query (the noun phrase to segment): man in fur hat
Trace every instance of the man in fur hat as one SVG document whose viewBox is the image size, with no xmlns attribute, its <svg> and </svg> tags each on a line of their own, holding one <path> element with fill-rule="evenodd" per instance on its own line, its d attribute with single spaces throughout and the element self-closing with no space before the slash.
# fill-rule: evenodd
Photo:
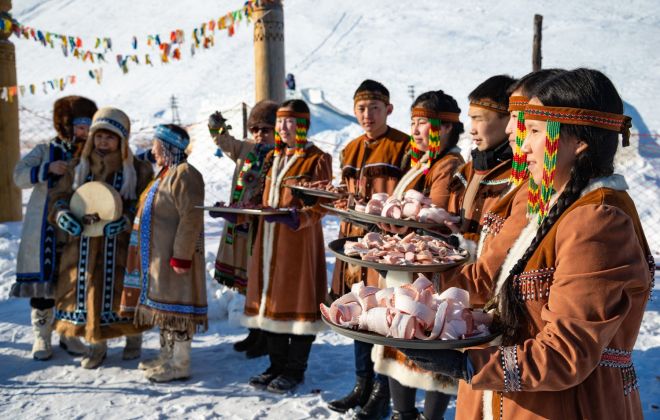
<svg viewBox="0 0 660 420">
<path fill-rule="evenodd" d="M 89 99 L 78 96 L 66 96 L 54 102 L 53 121 L 57 134 L 50 142 L 39 144 L 16 164 L 13 176 L 15 184 L 21 189 L 33 188 L 26 210 L 16 268 L 16 281 L 9 294 L 14 297 L 30 297 L 32 327 L 35 335 L 31 354 L 35 360 L 46 360 L 52 357 L 51 339 L 56 278 L 57 257 L 55 243 L 55 229 L 46 219 L 45 209 L 48 205 L 48 192 L 69 167 L 71 160 L 78 157 L 81 148 L 87 138 L 92 118 L 97 109 L 96 104 Z M 83 354 L 86 350 L 85 345 L 75 337 L 60 336 L 60 346 L 72 354 Z"/>
<path fill-rule="evenodd" d="M 272 101 L 266 100 L 257 103 L 251 111 L 247 122 L 252 138 L 239 140 L 230 135 L 224 128 L 224 120 L 218 111 L 209 118 L 209 128 L 214 141 L 224 154 L 236 163 L 232 184 L 230 203 L 246 203 L 257 204 L 261 203 L 263 183 L 259 182 L 265 157 L 274 147 L 274 129 L 278 104 Z M 253 233 L 250 224 L 237 225 L 228 221 L 224 225 L 215 265 L 215 278 L 219 283 L 234 288 L 244 295 L 247 285 L 247 265 L 250 252 L 249 245 L 252 241 L 248 240 Z M 251 328 L 246 339 L 234 344 L 235 351 L 245 351 L 248 358 L 258 357 L 266 354 L 266 344 L 258 329 Z"/>
</svg>

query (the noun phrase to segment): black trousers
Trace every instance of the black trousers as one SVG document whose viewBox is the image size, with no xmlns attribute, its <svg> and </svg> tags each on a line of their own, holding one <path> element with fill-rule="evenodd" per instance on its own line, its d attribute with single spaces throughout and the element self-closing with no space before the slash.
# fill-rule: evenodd
<svg viewBox="0 0 660 420">
<path fill-rule="evenodd" d="M 393 409 L 402 412 L 415 410 L 416 388 L 411 388 L 403 385 L 389 376 L 390 392 L 393 404 Z M 426 418 L 430 420 L 438 420 L 442 419 L 448 405 L 450 399 L 449 395 L 436 391 L 425 391 L 424 409 L 423 413 Z"/>
<path fill-rule="evenodd" d="M 283 334 L 262 331 L 266 336 L 268 351 L 271 365 L 269 369 L 273 373 L 286 375 L 300 381 L 304 378 L 304 374 L 307 368 L 307 364 L 312 344 L 315 339 L 315 335 L 305 335 Z"/>
</svg>

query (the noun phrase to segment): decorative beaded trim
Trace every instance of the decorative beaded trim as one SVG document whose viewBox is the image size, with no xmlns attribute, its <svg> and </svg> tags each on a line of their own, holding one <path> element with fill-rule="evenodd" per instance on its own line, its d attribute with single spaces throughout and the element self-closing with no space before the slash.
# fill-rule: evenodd
<svg viewBox="0 0 660 420">
<path fill-rule="evenodd" d="M 461 173 L 458 172 L 454 174 L 454 177 L 458 178 L 462 184 L 463 184 L 466 188 L 468 183 L 466 179 Z"/>
<path fill-rule="evenodd" d="M 482 180 L 480 183 L 480 185 L 504 185 L 509 184 L 509 180 L 507 177 L 506 179 L 496 180 Z"/>
<path fill-rule="evenodd" d="M 630 394 L 634 391 L 639 388 L 639 385 L 632 359 L 632 352 L 620 349 L 612 348 L 605 348 L 601 356 L 599 366 L 613 368 L 621 369 L 624 394 L 626 396 Z"/>
<path fill-rule="evenodd" d="M 554 277 L 555 267 L 551 267 L 549 268 L 545 268 L 524 272 L 514 278 L 515 285 L 520 298 L 524 300 L 536 300 L 544 298 L 548 298 L 550 290 Z"/>
<path fill-rule="evenodd" d="M 649 300 L 652 300 L 653 296 L 653 292 L 655 285 L 655 276 L 656 264 L 654 258 L 650 253 L 648 256 L 648 260 L 650 273 L 651 283 L 650 287 Z"/>
<path fill-rule="evenodd" d="M 492 212 L 487 212 L 482 218 L 481 223 L 483 227 L 483 232 L 490 234 L 493 236 L 497 235 L 501 229 L 506 219 Z"/>
<path fill-rule="evenodd" d="M 504 392 L 517 392 L 522 391 L 520 372 L 518 367 L 517 352 L 517 345 L 512 346 L 500 346 L 500 351 L 502 355 L 501 363 L 504 375 Z"/>
</svg>

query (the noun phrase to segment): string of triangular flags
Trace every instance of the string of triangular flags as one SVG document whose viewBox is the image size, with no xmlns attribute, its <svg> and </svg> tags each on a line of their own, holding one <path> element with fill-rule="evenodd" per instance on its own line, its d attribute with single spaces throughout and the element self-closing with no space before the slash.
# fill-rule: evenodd
<svg viewBox="0 0 660 420">
<path fill-rule="evenodd" d="M 78 80 L 74 74 L 62 77 L 46 80 L 39 83 L 31 84 L 25 84 L 1 87 L 0 90 L 0 100 L 3 100 L 12 103 L 17 96 L 24 96 L 28 94 L 34 95 L 40 92 L 47 94 L 54 92 L 60 92 L 69 86 L 76 84 Z M 99 84 L 102 82 L 102 68 L 97 68 L 95 69 L 90 69 L 88 75 Z"/>
<path fill-rule="evenodd" d="M 7 13 L 2 13 L 0 17 L 0 31 L 6 34 L 12 33 L 20 39 L 33 40 L 46 47 L 54 48 L 59 44 L 64 56 L 79 59 L 85 62 L 98 63 L 107 62 L 104 54 L 112 50 L 113 44 L 110 37 L 95 37 L 93 43 L 93 50 L 82 47 L 89 44 L 80 37 L 72 35 L 64 35 L 23 25 L 18 22 Z M 168 63 L 172 60 L 180 60 L 185 40 L 184 31 L 180 29 L 171 30 L 168 39 L 157 34 L 148 35 L 145 42 L 147 46 L 158 51 L 154 53 L 138 54 L 139 42 L 136 36 L 132 36 L 131 47 L 134 52 L 123 54 L 116 54 L 116 61 L 122 71 L 127 74 L 129 63 L 138 64 L 153 65 L 156 55 L 162 64 Z M 217 19 L 212 19 L 203 23 L 192 30 L 191 39 L 190 55 L 194 56 L 199 48 L 207 49 L 216 45 L 215 32 L 226 30 L 229 37 L 234 36 L 236 29 L 236 24 L 244 20 L 246 24 L 250 23 L 255 9 L 261 2 L 269 0 L 247 0 L 241 8 L 229 12 Z"/>
</svg>

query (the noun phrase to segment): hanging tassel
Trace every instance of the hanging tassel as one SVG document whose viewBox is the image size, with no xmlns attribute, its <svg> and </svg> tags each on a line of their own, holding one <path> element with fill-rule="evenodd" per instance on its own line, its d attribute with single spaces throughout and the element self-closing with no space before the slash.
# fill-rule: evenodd
<svg viewBox="0 0 660 420">
<path fill-rule="evenodd" d="M 280 155 L 286 146 L 283 141 L 279 133 L 280 132 L 275 131 L 275 139 L 274 137 L 275 144 L 274 155 L 276 156 Z"/>
<path fill-rule="evenodd" d="M 296 155 L 303 155 L 305 152 L 305 147 L 307 142 L 308 120 L 304 118 L 297 118 L 296 121 L 295 151 Z"/>
<path fill-rule="evenodd" d="M 518 111 L 517 127 L 516 132 L 516 143 L 512 163 L 512 169 L 510 179 L 511 183 L 516 186 L 520 185 L 527 177 L 527 163 L 526 154 L 522 152 L 522 147 L 526 134 L 524 111 Z"/>
<path fill-rule="evenodd" d="M 538 219 L 539 225 L 547 214 L 549 210 L 549 201 L 554 191 L 553 186 L 556 169 L 557 153 L 559 143 L 560 123 L 555 121 L 547 121 L 545 148 L 544 158 L 543 175 L 542 182 L 540 188 L 539 217 Z"/>
</svg>

